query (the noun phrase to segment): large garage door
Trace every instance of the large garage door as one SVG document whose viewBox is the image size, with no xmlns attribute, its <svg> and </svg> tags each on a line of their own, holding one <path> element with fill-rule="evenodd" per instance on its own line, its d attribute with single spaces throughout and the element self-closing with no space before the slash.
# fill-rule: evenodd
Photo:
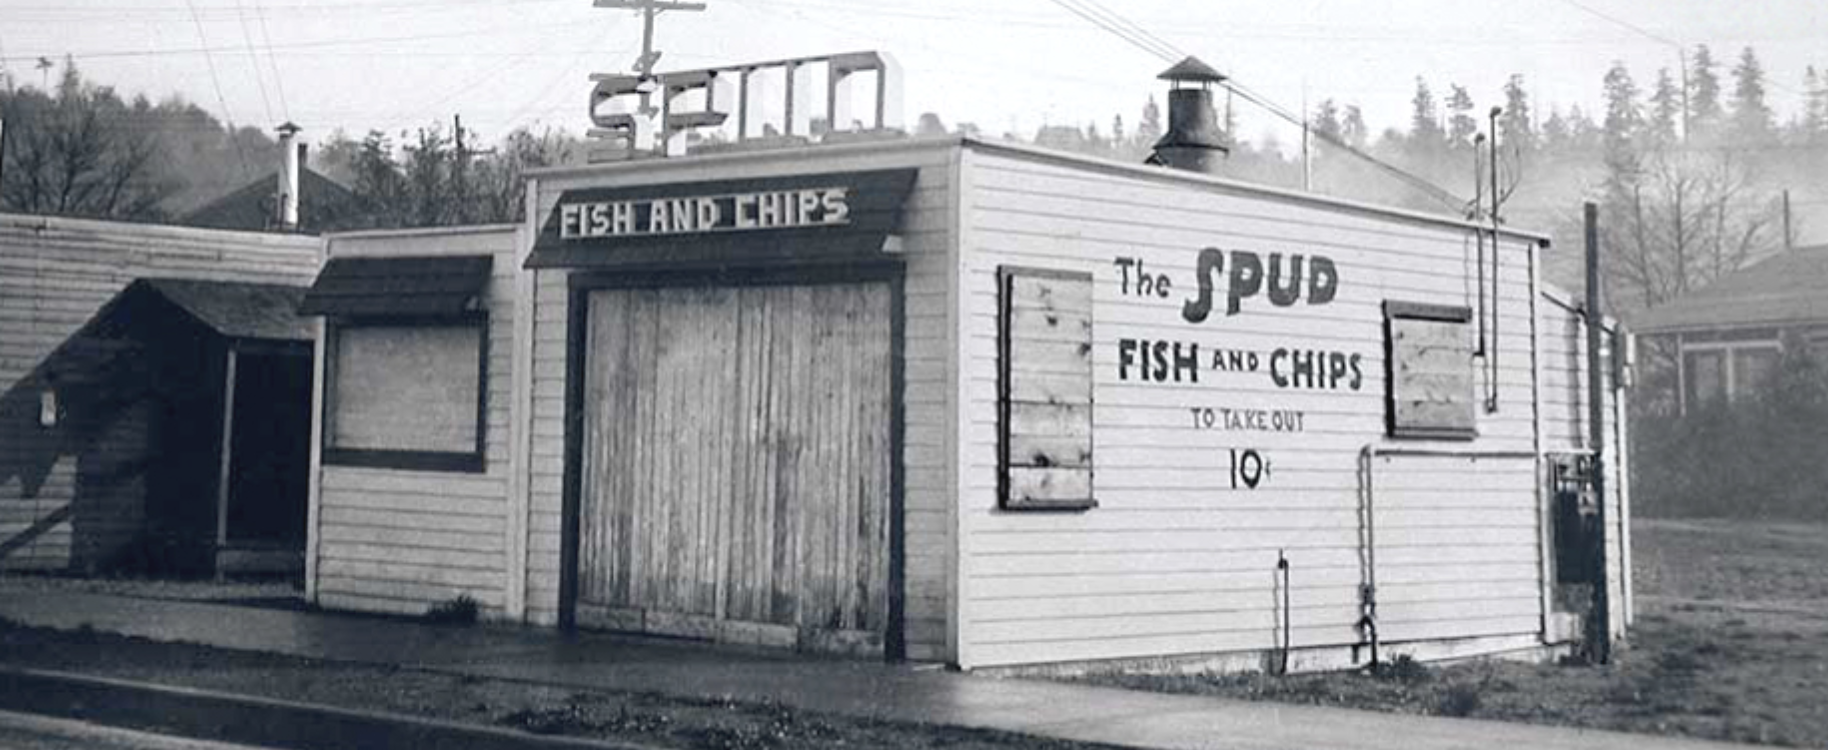
<svg viewBox="0 0 1828 750">
<path fill-rule="evenodd" d="M 604 290 L 590 294 L 581 472 L 578 615 L 585 625 L 829 650 L 880 651 L 888 615 L 891 345 L 888 286 L 875 284 Z"/>
</svg>

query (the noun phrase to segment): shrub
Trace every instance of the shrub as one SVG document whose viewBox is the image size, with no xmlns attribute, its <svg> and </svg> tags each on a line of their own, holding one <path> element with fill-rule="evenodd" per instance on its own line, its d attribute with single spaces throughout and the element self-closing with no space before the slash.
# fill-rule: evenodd
<svg viewBox="0 0 1828 750">
<path fill-rule="evenodd" d="M 461 594 L 455 598 L 434 604 L 427 611 L 423 617 L 424 621 L 440 624 L 458 624 L 465 625 L 474 624 L 478 619 L 480 604 L 467 594 Z"/>
<path fill-rule="evenodd" d="M 1409 655 L 1402 654 L 1387 662 L 1379 662 L 1374 668 L 1372 674 L 1379 679 L 1412 685 L 1427 681 L 1431 676 L 1427 667 Z"/>
<path fill-rule="evenodd" d="M 1649 517 L 1730 517 L 1828 521 L 1828 503 L 1823 503 L 1822 488 L 1828 486 L 1828 461 L 1824 461 L 1820 448 L 1828 443 L 1828 370 L 1802 337 L 1790 335 L 1784 338 L 1784 352 L 1771 377 L 1754 391 L 1729 404 L 1712 404 L 1690 409 L 1686 415 L 1638 413 L 1630 426 L 1633 495 L 1642 499 L 1637 512 Z"/>
<path fill-rule="evenodd" d="M 1481 685 L 1470 683 L 1457 683 L 1449 687 L 1442 695 L 1437 706 L 1437 712 L 1441 715 L 1455 717 L 1466 717 L 1475 712 L 1481 704 Z"/>
</svg>

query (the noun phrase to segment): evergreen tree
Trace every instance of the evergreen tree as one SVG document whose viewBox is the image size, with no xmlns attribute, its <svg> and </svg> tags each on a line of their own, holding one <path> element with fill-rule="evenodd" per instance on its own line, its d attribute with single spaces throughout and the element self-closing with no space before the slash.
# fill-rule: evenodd
<svg viewBox="0 0 1828 750">
<path fill-rule="evenodd" d="M 1539 149 L 1538 138 L 1531 117 L 1528 95 L 1523 86 L 1523 76 L 1514 74 L 1508 80 L 1504 88 L 1506 103 L 1499 120 L 1501 142 L 1505 148 L 1524 155 Z"/>
<path fill-rule="evenodd" d="M 1720 99 L 1720 83 L 1715 72 L 1716 64 L 1707 45 L 1697 45 L 1690 64 L 1689 97 L 1689 115 L 1688 124 L 1690 137 L 1714 134 L 1723 117 L 1723 111 Z"/>
<path fill-rule="evenodd" d="M 1568 134 L 1567 148 L 1575 152 L 1591 152 L 1603 148 L 1603 130 L 1577 104 L 1570 108 L 1566 119 Z"/>
<path fill-rule="evenodd" d="M 1432 159 L 1446 150 L 1446 135 L 1441 126 L 1435 99 L 1425 80 L 1418 76 L 1416 80 L 1416 90 L 1412 100 L 1412 115 L 1407 141 L 1407 150 L 1412 157 L 1425 160 Z"/>
<path fill-rule="evenodd" d="M 1341 122 L 1341 136 L 1345 142 L 1353 147 L 1362 149 L 1368 144 L 1369 130 L 1364 120 L 1361 108 L 1357 105 L 1346 105 Z"/>
<path fill-rule="evenodd" d="M 1626 182 L 1633 182 L 1639 167 L 1637 138 L 1643 126 L 1642 116 L 1637 99 L 1639 91 L 1628 70 L 1621 61 L 1615 61 L 1603 80 L 1607 108 L 1603 126 L 1604 159 L 1611 178 Z"/>
<path fill-rule="evenodd" d="M 1804 80 L 1805 106 L 1801 124 L 1801 136 L 1798 141 L 1807 144 L 1819 144 L 1828 142 L 1828 73 L 1820 72 L 1812 65 L 1806 69 Z"/>
<path fill-rule="evenodd" d="M 1682 92 L 1674 80 L 1668 68 L 1661 68 L 1653 91 L 1649 99 L 1650 113 L 1646 129 L 1650 140 L 1659 145 L 1671 144 L 1677 141 L 1682 110 Z"/>
<path fill-rule="evenodd" d="M 1773 142 L 1775 133 L 1774 116 L 1765 100 L 1765 87 L 1763 70 L 1752 48 L 1748 46 L 1742 52 L 1738 64 L 1732 71 L 1734 82 L 1732 118 L 1732 132 L 1736 143 L 1743 145 L 1761 145 Z"/>
<path fill-rule="evenodd" d="M 1143 108 L 1134 138 L 1134 142 L 1141 153 L 1147 153 L 1161 137 L 1163 133 L 1161 122 L 1160 110 L 1152 94 Z"/>
<path fill-rule="evenodd" d="M 1475 105 L 1467 90 L 1463 87 L 1456 84 L 1450 84 L 1450 94 L 1446 103 L 1450 114 L 1447 136 L 1450 145 L 1456 148 L 1469 146 L 1474 136 L 1479 130 L 1479 123 L 1473 112 Z"/>
<path fill-rule="evenodd" d="M 1544 122 L 1541 130 L 1543 151 L 1552 153 L 1563 152 L 1571 149 L 1571 134 L 1569 124 L 1559 108 L 1552 108 L 1549 116 Z"/>
</svg>

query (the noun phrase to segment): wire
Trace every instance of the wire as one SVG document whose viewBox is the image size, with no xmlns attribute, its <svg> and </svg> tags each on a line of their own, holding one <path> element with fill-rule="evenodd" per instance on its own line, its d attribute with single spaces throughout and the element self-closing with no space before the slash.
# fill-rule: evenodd
<svg viewBox="0 0 1828 750">
<path fill-rule="evenodd" d="M 536 94 L 529 98 L 508 117 L 504 126 L 504 131 L 511 131 L 516 123 L 524 117 L 537 111 L 535 107 L 565 79 L 571 75 L 573 70 L 590 55 L 596 54 L 597 50 L 587 49 L 577 55 L 557 74 L 547 81 Z M 619 19 L 612 19 L 611 23 L 595 41 L 599 44 L 607 43 L 617 29 Z M 629 49 L 621 49 L 607 56 L 617 57 L 629 53 Z"/>
<path fill-rule="evenodd" d="M 268 123 L 272 124 L 272 108 L 257 55 L 255 51 L 252 36 L 247 25 L 242 0 L 236 0 L 237 21 L 243 36 L 248 57 L 261 99 L 265 116 Z"/>
<path fill-rule="evenodd" d="M 264 5 L 262 0 L 255 0 L 255 9 L 268 59 L 268 64 L 274 78 L 276 92 L 280 100 L 282 115 L 290 122 L 291 116 L 285 93 L 282 76 L 277 66 L 276 55 L 274 55 L 273 46 L 268 30 Z"/>
<path fill-rule="evenodd" d="M 1375 157 L 1331 134 L 1311 128 L 1304 117 L 1299 117 L 1233 79 L 1228 79 L 1222 85 L 1239 97 L 1262 108 L 1274 116 L 1302 128 L 1309 134 L 1369 163 L 1456 212 L 1463 210 L 1469 202 L 1425 179 Z M 1055 4 L 1070 11 L 1142 50 L 1168 62 L 1177 62 L 1188 56 L 1184 51 L 1092 0 L 1049 0 Z"/>
<path fill-rule="evenodd" d="M 501 30 L 498 26 L 486 29 L 449 33 L 319 40 L 273 45 L 270 49 L 293 50 L 384 43 L 407 42 L 500 35 Z M 209 47 L 206 42 L 203 47 L 168 49 L 97 50 L 63 53 L 74 59 L 157 57 L 196 54 L 208 55 L 218 52 L 236 52 L 235 47 Z M 525 30 L 551 30 L 575 27 L 574 23 L 556 23 L 523 28 Z M 9 60 L 32 61 L 41 56 L 28 54 L 8 56 L 0 59 Z M 201 36 L 201 21 L 196 22 Z M 474 53 L 454 53 L 468 56 Z M 416 57 L 420 53 L 409 53 Z"/>
<path fill-rule="evenodd" d="M 233 117 L 222 91 L 219 76 L 213 62 L 213 57 L 206 50 L 205 58 L 215 92 L 224 115 L 230 140 L 236 151 L 238 160 L 244 177 L 250 172 L 245 151 L 237 135 L 237 130 L 233 123 Z M 200 42 L 206 49 L 208 44 L 201 18 L 197 16 L 193 0 L 185 0 L 191 9 L 193 22 L 195 23 Z"/>
<path fill-rule="evenodd" d="M 1652 40 L 1674 47 L 1680 55 L 1686 55 L 1686 45 L 1672 40 L 1652 32 L 1640 26 L 1618 17 L 1598 10 L 1576 0 L 1561 0 L 1563 3 L 1601 19 Z M 1773 79 L 1767 77 L 1763 81 L 1765 85 L 1799 96 L 1805 94 Z M 1683 62 L 1686 66 L 1686 56 Z"/>
</svg>

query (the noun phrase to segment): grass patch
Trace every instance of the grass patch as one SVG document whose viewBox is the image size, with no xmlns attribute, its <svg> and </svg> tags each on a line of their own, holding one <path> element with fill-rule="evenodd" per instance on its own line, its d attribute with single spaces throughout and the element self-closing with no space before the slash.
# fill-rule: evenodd
<svg viewBox="0 0 1828 750">
<path fill-rule="evenodd" d="M 1634 559 L 1638 617 L 1627 641 L 1615 652 L 1612 664 L 1594 667 L 1573 659 L 1558 665 L 1485 660 L 1433 667 L 1400 656 L 1367 671 L 1322 674 L 1189 676 L 1101 675 L 1085 679 L 1124 687 L 1407 713 L 1514 721 L 1780 745 L 1828 748 L 1828 712 L 1821 707 L 1828 690 L 1828 524 L 1634 522 Z"/>
</svg>

